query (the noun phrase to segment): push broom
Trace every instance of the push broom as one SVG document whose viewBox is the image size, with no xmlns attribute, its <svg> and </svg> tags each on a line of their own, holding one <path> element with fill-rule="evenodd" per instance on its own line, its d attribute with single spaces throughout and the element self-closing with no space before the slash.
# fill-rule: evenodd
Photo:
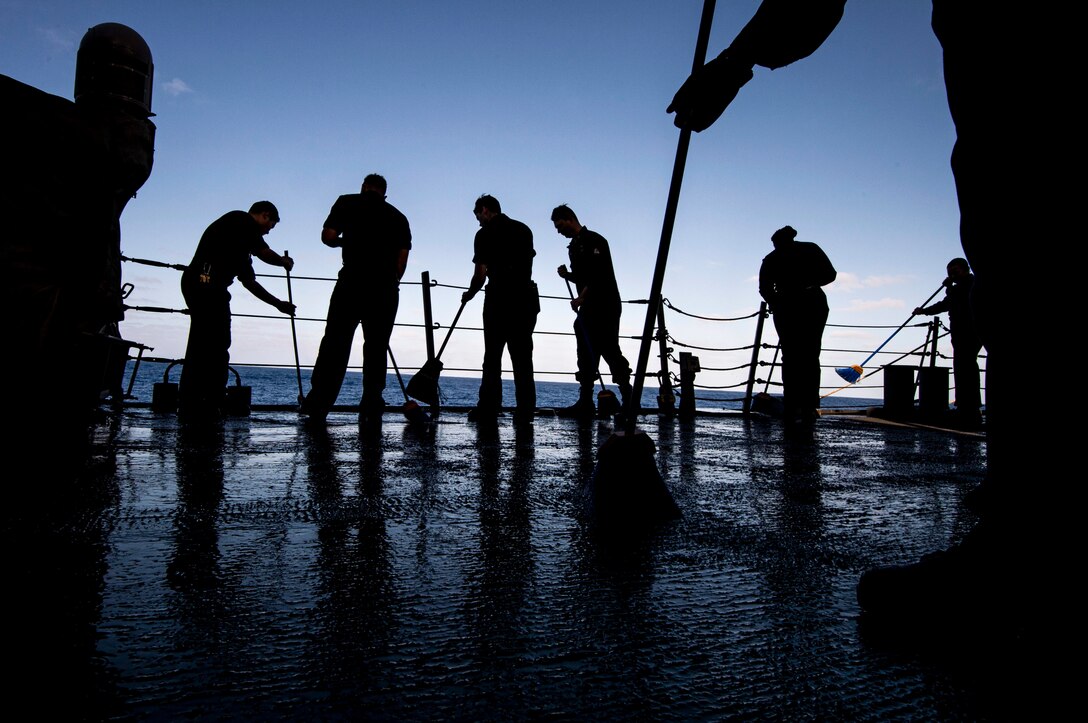
<svg viewBox="0 0 1088 723">
<path fill-rule="evenodd" d="M 462 301 L 437 354 L 434 358 L 429 360 L 409 379 L 405 393 L 432 406 L 437 405 L 440 399 L 439 377 L 443 369 L 443 365 L 440 359 L 466 305 L 468 301 Z"/>
<path fill-rule="evenodd" d="M 290 317 L 296 371 L 296 375 L 298 387 L 298 400 L 299 404 L 303 404 L 304 398 L 297 338 L 295 315 L 293 312 Z M 293 305 L 293 300 L 290 270 L 285 268 L 288 297 L 288 301 Z M 288 257 L 288 251 L 284 250 L 284 256 Z"/>
<path fill-rule="evenodd" d="M 630 397 L 625 400 L 623 430 L 617 429 L 599 449 L 597 465 L 582 494 L 585 516 L 600 529 L 619 534 L 637 533 L 656 522 L 678 518 L 681 514 L 656 465 L 654 442 L 636 424 L 653 335 L 653 327 L 661 301 L 661 293 L 692 129 L 685 125 L 680 132 L 667 201 L 637 365 Z M 693 73 L 704 65 L 716 0 L 704 0 L 693 65 Z"/>
<path fill-rule="evenodd" d="M 405 400 L 403 411 L 405 417 L 409 423 L 422 427 L 429 427 L 431 421 L 429 417 L 416 401 L 410 399 L 401 374 L 392 352 L 391 347 L 387 347 L 387 352 L 394 369 L 400 387 Z"/>
<path fill-rule="evenodd" d="M 619 401 L 614 393 L 606 387 L 598 366 L 597 373 L 597 379 L 600 384 L 601 388 L 597 396 L 597 409 L 600 414 L 611 415 L 620 410 L 621 406 Z M 578 309 L 575 324 L 576 328 L 583 341 L 589 349 L 591 356 L 593 352 L 588 331 L 584 325 L 581 310 Z M 570 297 L 573 301 L 574 294 L 569 280 L 565 279 Z"/>
<path fill-rule="evenodd" d="M 864 366 L 875 357 L 875 355 L 901 331 L 916 315 L 912 313 L 910 317 L 905 321 L 875 350 L 860 364 L 847 367 L 840 367 L 835 369 L 836 373 L 845 381 L 849 384 L 855 383 L 861 379 L 864 374 Z M 944 287 L 943 283 L 920 307 L 925 307 Z"/>
</svg>

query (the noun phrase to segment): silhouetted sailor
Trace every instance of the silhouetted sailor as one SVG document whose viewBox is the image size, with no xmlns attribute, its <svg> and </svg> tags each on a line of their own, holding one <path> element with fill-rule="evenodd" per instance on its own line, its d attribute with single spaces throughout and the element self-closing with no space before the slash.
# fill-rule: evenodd
<svg viewBox="0 0 1088 723">
<path fill-rule="evenodd" d="M 106 22 L 89 29 L 81 41 L 76 60 L 74 104 L 0 74 L 0 219 L 0 295 L 5 313 L 5 353 L 0 356 L 0 376 L 6 384 L 8 408 L 21 416 L 15 435 L 25 429 L 43 442 L 63 446 L 68 457 L 77 457 L 69 440 L 60 442 L 61 430 L 80 436 L 103 387 L 103 351 L 118 334 L 117 323 L 123 318 L 119 219 L 127 203 L 151 175 L 156 127 L 150 120 L 153 77 L 152 55 L 143 37 L 127 26 Z M 40 424 L 49 424 L 51 435 L 40 435 Z M 23 445 L 11 435 L 5 435 L 17 450 Z"/>
<path fill-rule="evenodd" d="M 594 412 L 593 392 L 601 358 L 608 364 L 614 383 L 618 385 L 624 401 L 631 391 L 631 368 L 620 348 L 618 338 L 621 313 L 621 301 L 608 242 L 600 235 L 581 225 L 575 212 L 566 205 L 561 205 L 552 210 L 551 219 L 558 233 L 571 240 L 568 249 L 570 270 L 563 264 L 556 270 L 561 278 L 574 282 L 578 293 L 571 301 L 571 308 L 578 313 L 574 326 L 577 343 L 577 376 L 580 386 L 579 400 L 569 410 L 581 416 L 592 416 Z"/>
<path fill-rule="evenodd" d="M 947 265 L 948 275 L 943 283 L 946 288 L 945 298 L 927 307 L 920 307 L 913 310 L 914 315 L 934 315 L 944 312 L 948 312 L 951 341 L 954 353 L 953 360 L 957 421 L 957 425 L 967 428 L 978 427 L 981 422 L 980 370 L 977 359 L 983 345 L 975 329 L 970 300 L 974 279 L 966 259 L 954 258 Z"/>
<path fill-rule="evenodd" d="M 1039 339 L 1069 333 L 1078 301 L 1062 284 L 1054 284 L 1053 319 L 1031 319 L 1019 292 L 1037 255 L 1024 247 L 1031 239 L 1065 239 L 1054 209 L 1075 208 L 1066 177 L 1053 171 L 1057 158 L 1079 163 L 1067 100 L 1075 61 L 1067 58 L 1078 45 L 1071 36 L 1080 25 L 1070 10 L 1019 3 L 998 7 L 982 0 L 933 0 L 932 26 L 943 50 L 944 77 L 956 138 L 951 160 L 961 215 L 960 233 L 965 255 L 976 276 L 972 292 L 975 327 L 987 350 L 987 499 L 981 522 L 960 543 L 911 565 L 870 570 L 858 584 L 859 603 L 873 616 L 913 630 L 935 627 L 945 633 L 964 626 L 1013 641 L 1031 658 L 1033 650 L 1073 620 L 1068 597 L 1052 587 L 1068 578 L 1073 506 L 1060 499 L 1079 442 L 1071 438 L 1072 425 L 1040 423 L 1036 394 L 1016 385 L 1034 381 L 1023 365 L 1023 330 L 1033 327 Z M 690 76 L 669 104 L 677 125 L 698 131 L 711 126 L 751 77 L 754 64 L 775 69 L 807 56 L 821 45 L 843 16 L 844 0 L 765 0 L 728 49 Z"/>
<path fill-rule="evenodd" d="M 342 248 L 343 264 L 330 300 L 325 331 L 311 377 L 311 390 L 303 402 L 301 411 L 317 423 L 323 420 L 337 399 L 345 375 L 356 327 L 361 323 L 364 337 L 363 356 L 363 388 L 358 421 L 380 424 L 384 403 L 383 396 L 388 368 L 387 351 L 399 304 L 399 283 L 405 271 L 411 247 L 411 234 L 408 219 L 386 200 L 387 181 L 376 173 L 364 177 L 360 193 L 341 195 L 334 204 L 321 232 L 321 240 L 326 246 Z"/>
<path fill-rule="evenodd" d="M 775 231 L 771 238 L 775 249 L 763 259 L 759 275 L 759 292 L 770 308 L 782 351 L 782 373 L 786 422 L 810 422 L 818 418 L 820 378 L 820 355 L 823 332 L 829 312 L 826 297 L 821 287 L 834 281 L 837 274 L 823 250 L 814 243 L 795 241 L 797 231 L 788 225 Z"/>
<path fill-rule="evenodd" d="M 280 256 L 270 249 L 263 237 L 276 226 L 280 219 L 278 211 L 270 201 L 258 201 L 246 212 L 238 210 L 229 212 L 212 223 L 203 234 L 193 258 L 182 276 L 181 287 L 190 313 L 190 327 L 179 391 L 179 413 L 190 420 L 214 419 L 219 416 L 227 382 L 231 336 L 230 286 L 236 278 L 257 298 L 285 314 L 294 315 L 295 306 L 272 295 L 256 279 L 251 257 L 256 256 L 266 263 L 291 270 L 294 261 L 286 255 Z"/>
<path fill-rule="evenodd" d="M 501 363 L 504 349 L 508 347 L 513 370 L 516 398 L 515 421 L 530 421 L 535 413 L 536 397 L 533 363 L 533 333 L 540 308 L 537 286 L 532 280 L 532 265 L 535 254 L 532 231 L 524 224 L 505 216 L 497 199 L 489 195 L 481 195 L 476 201 L 473 212 L 481 227 L 475 236 L 473 260 L 475 267 L 468 289 L 462 296 L 463 303 L 472 299 L 487 281 L 483 314 L 485 348 L 478 405 L 470 413 L 470 419 L 479 420 L 492 419 L 500 413 L 502 401 Z"/>
</svg>

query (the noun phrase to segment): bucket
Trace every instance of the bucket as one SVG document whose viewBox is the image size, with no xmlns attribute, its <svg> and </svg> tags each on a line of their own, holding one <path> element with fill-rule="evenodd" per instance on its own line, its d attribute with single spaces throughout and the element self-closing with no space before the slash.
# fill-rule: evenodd
<svg viewBox="0 0 1088 723">
<path fill-rule="evenodd" d="M 949 367 L 924 367 L 919 370 L 919 405 L 921 413 L 927 416 L 938 416 L 946 414 L 949 410 L 950 399 L 949 390 Z"/>
<path fill-rule="evenodd" d="M 235 377 L 235 386 L 227 386 L 224 403 L 224 414 L 231 416 L 249 416 L 251 411 L 252 387 L 241 385 L 240 374 L 232 367 L 228 367 Z"/>
<path fill-rule="evenodd" d="M 109 398 L 114 408 L 119 408 L 124 400 L 123 379 L 130 349 L 138 344 L 125 340 L 118 335 L 115 326 L 111 331 L 103 330 L 96 334 L 85 334 L 81 340 L 81 348 L 84 353 L 84 366 L 88 370 L 87 385 L 88 399 L 93 398 L 96 403 Z"/>
<path fill-rule="evenodd" d="M 183 360 L 174 360 L 165 369 L 162 382 L 158 382 L 153 385 L 151 410 L 160 413 L 177 413 L 179 397 L 179 383 L 169 381 L 170 370 L 176 365 L 183 362 Z"/>
<path fill-rule="evenodd" d="M 914 395 L 915 367 L 905 365 L 890 365 L 883 368 L 884 380 L 884 411 L 889 414 L 900 415 L 910 415 L 914 409 Z"/>
</svg>

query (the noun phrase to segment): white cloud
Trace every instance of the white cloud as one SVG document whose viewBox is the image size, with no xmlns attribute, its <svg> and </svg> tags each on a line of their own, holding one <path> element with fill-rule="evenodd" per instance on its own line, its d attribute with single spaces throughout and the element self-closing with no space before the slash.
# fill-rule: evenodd
<svg viewBox="0 0 1088 723">
<path fill-rule="evenodd" d="M 828 291 L 844 292 L 855 291 L 864 288 L 864 286 L 857 275 L 849 272 L 838 272 L 835 282 L 827 287 Z"/>
<path fill-rule="evenodd" d="M 163 84 L 163 89 L 171 95 L 178 96 L 187 93 L 192 93 L 193 90 L 186 82 L 179 78 L 175 78 L 170 81 Z"/>
<path fill-rule="evenodd" d="M 39 28 L 38 32 L 42 35 L 49 46 L 56 50 L 67 53 L 73 52 L 76 47 L 76 35 L 70 30 L 61 30 L 53 28 Z"/>
<path fill-rule="evenodd" d="M 886 297 L 878 300 L 865 300 L 855 299 L 851 301 L 848 307 L 844 308 L 836 308 L 836 311 L 840 311 L 848 313 L 867 311 L 878 309 L 901 309 L 906 307 L 905 300 Z"/>
<path fill-rule="evenodd" d="M 843 340 L 863 340 L 867 341 L 873 338 L 874 334 L 871 330 L 863 329 L 838 328 L 829 326 L 824 334 L 825 338 L 833 338 Z"/>
<path fill-rule="evenodd" d="M 866 288 L 875 288 L 898 285 L 909 281 L 910 277 L 903 275 L 886 275 L 882 276 L 867 276 L 863 282 Z"/>
<path fill-rule="evenodd" d="M 839 272 L 835 282 L 827 287 L 828 292 L 852 292 L 864 289 L 871 289 L 897 285 L 908 282 L 911 277 L 904 275 L 871 275 L 863 279 L 851 272 Z"/>
</svg>

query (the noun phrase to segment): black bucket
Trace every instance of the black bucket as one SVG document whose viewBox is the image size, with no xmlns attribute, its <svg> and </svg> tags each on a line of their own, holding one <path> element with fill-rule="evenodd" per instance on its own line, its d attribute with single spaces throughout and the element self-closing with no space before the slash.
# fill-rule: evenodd
<svg viewBox="0 0 1088 723">
<path fill-rule="evenodd" d="M 154 383 L 153 388 L 151 406 L 152 412 L 165 413 L 176 413 L 178 409 L 179 397 L 179 383 L 169 382 L 169 372 L 176 365 L 185 360 L 174 360 L 165 369 L 162 382 Z"/>
<path fill-rule="evenodd" d="M 113 406 L 119 408 L 124 399 L 123 386 L 123 378 L 128 359 L 129 349 L 139 345 L 121 338 L 114 333 L 104 332 L 83 335 L 80 346 L 85 359 L 83 365 L 87 370 L 87 399 L 93 398 L 96 403 L 109 398 Z"/>
<path fill-rule="evenodd" d="M 224 414 L 231 416 L 249 416 L 251 412 L 252 390 L 251 386 L 242 386 L 239 373 L 232 367 L 228 367 L 235 377 L 235 387 L 227 386 L 224 402 Z"/>
<path fill-rule="evenodd" d="M 949 367 L 922 367 L 919 371 L 919 405 L 921 413 L 927 416 L 938 416 L 946 414 L 949 410 L 950 401 L 949 388 Z"/>
<path fill-rule="evenodd" d="M 915 381 L 915 367 L 906 365 L 890 365 L 883 368 L 884 380 L 884 411 L 889 414 L 902 415 L 910 415 L 914 411 Z"/>
</svg>

